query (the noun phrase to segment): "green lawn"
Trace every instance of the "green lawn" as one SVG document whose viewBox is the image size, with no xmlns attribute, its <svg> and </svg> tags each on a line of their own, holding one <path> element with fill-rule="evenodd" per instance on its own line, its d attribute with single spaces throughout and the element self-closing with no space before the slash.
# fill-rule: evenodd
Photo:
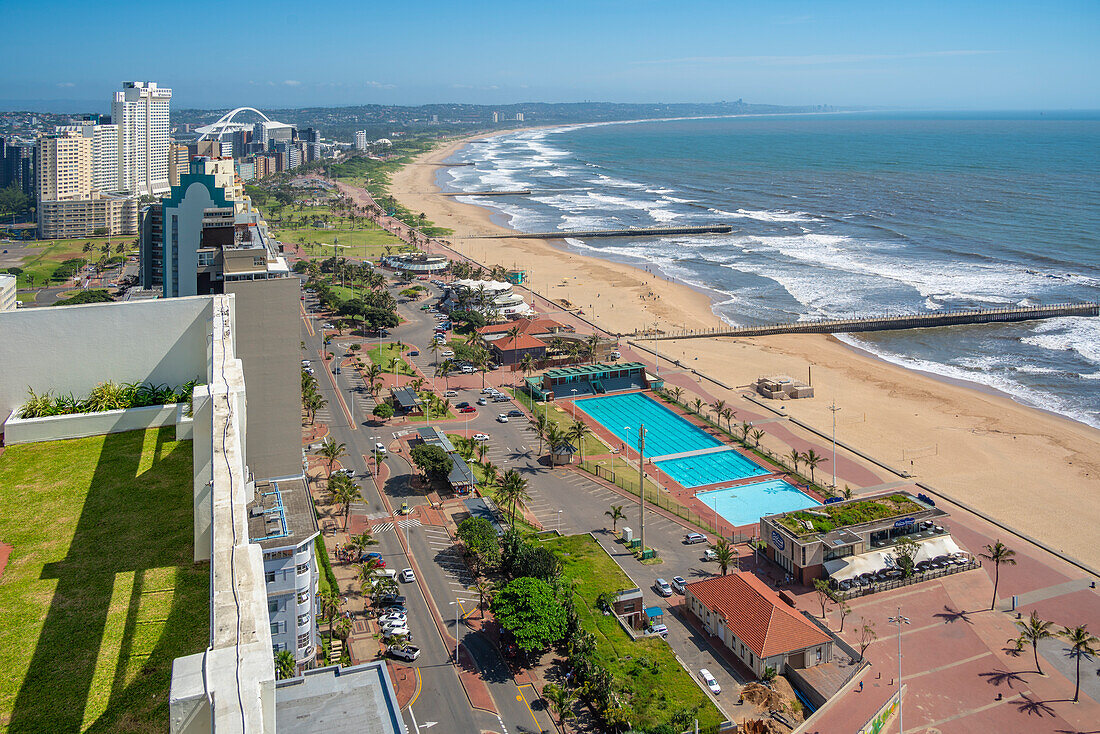
<svg viewBox="0 0 1100 734">
<path fill-rule="evenodd" d="M 382 367 L 384 372 L 390 374 L 397 374 L 410 376 L 418 374 L 413 369 L 405 360 L 400 358 L 401 353 L 398 349 L 395 344 L 387 343 L 377 347 L 369 349 L 367 353 L 372 362 Z M 398 358 L 397 370 L 393 370 L 393 358 Z"/>
<path fill-rule="evenodd" d="M 0 588 L 0 732 L 167 732 L 172 659 L 204 650 L 209 638 L 208 566 L 193 564 L 192 443 L 174 441 L 174 427 L 72 440 L 11 446 L 0 457 L 0 539 L 14 546 Z"/>
<path fill-rule="evenodd" d="M 342 257 L 376 260 L 386 253 L 389 246 L 391 253 L 413 248 L 373 223 L 360 220 L 354 228 L 321 229 L 310 226 L 276 227 L 276 235 L 283 243 L 301 245 L 307 254 L 322 257 L 332 257 L 334 242 L 340 246 L 336 249 Z"/>
<path fill-rule="evenodd" d="M 57 268 L 65 260 L 75 258 L 86 258 L 91 262 L 98 260 L 102 253 L 98 248 L 109 242 L 106 238 L 88 237 L 79 239 L 34 241 L 27 243 L 26 255 L 19 267 L 23 272 L 17 276 L 17 288 L 31 287 L 30 278 L 34 278 L 34 286 L 44 286 Z M 129 249 L 132 241 L 116 237 L 111 239 L 112 257 L 115 253 L 114 248 L 121 243 Z M 83 246 L 89 242 L 97 249 L 89 253 L 83 253 Z"/>
<path fill-rule="evenodd" d="M 512 388 L 505 388 L 516 400 L 533 412 L 540 414 L 545 413 L 547 419 L 555 423 L 563 430 L 568 430 L 574 421 L 571 403 L 567 408 L 564 403 L 560 406 L 553 403 L 535 403 L 524 391 Z M 598 438 L 593 433 L 587 433 L 583 440 L 583 453 L 585 457 L 605 454 L 609 452 L 609 448 Z"/>
<path fill-rule="evenodd" d="M 679 709 L 699 707 L 698 716 L 700 727 L 716 726 L 725 718 L 679 663 L 665 641 L 657 637 L 632 640 L 612 615 L 605 615 L 596 607 L 596 598 L 601 594 L 637 587 L 590 535 L 573 535 L 544 541 L 562 560 L 565 576 L 575 581 L 575 603 L 583 628 L 595 635 L 597 647 L 596 660 L 613 675 L 615 689 L 636 717 L 631 720 L 636 728 L 649 728 L 669 721 Z"/>
</svg>

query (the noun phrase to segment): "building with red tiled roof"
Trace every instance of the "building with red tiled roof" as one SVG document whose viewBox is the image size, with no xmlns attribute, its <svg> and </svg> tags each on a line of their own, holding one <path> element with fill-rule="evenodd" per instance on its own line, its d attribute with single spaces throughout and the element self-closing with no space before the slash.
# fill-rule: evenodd
<svg viewBox="0 0 1100 734">
<path fill-rule="evenodd" d="M 531 319 L 520 319 L 513 321 L 485 326 L 477 329 L 478 333 L 484 337 L 491 338 L 496 335 L 505 335 L 514 328 L 518 328 L 520 334 L 528 334 L 533 336 L 546 335 L 574 331 L 573 327 L 565 325 L 550 319 L 542 318 L 533 318 Z"/>
<path fill-rule="evenodd" d="M 687 585 L 685 591 L 685 606 L 697 617 L 708 632 L 720 640 L 759 677 L 770 666 L 780 675 L 788 668 L 806 668 L 831 661 L 833 638 L 799 612 L 782 601 L 777 594 L 755 575 L 745 572 L 711 578 Z"/>
<path fill-rule="evenodd" d="M 521 361 L 526 354 L 530 354 L 534 360 L 540 360 L 545 356 L 548 346 L 542 339 L 526 334 L 521 334 L 513 338 L 506 336 L 486 342 L 494 358 L 499 364 L 506 365 L 515 364 Z"/>
</svg>

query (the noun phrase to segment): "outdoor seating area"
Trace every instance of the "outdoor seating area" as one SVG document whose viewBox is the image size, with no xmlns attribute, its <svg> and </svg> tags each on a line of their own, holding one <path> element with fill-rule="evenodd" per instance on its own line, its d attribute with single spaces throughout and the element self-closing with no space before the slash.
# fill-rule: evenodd
<svg viewBox="0 0 1100 734">
<path fill-rule="evenodd" d="M 954 554 L 938 556 L 932 559 L 919 561 L 914 565 L 913 574 L 907 578 L 901 570 L 895 566 L 884 567 L 877 570 L 864 572 L 852 577 L 840 579 L 831 576 L 828 582 L 840 599 L 848 599 L 898 588 L 931 579 L 981 567 L 981 562 L 961 552 Z"/>
</svg>

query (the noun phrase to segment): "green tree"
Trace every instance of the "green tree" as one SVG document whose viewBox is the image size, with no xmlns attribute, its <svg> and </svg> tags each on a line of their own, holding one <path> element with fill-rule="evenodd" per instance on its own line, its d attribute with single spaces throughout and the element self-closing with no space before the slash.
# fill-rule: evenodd
<svg viewBox="0 0 1100 734">
<path fill-rule="evenodd" d="M 787 458 L 791 460 L 793 467 L 794 474 L 798 474 L 799 465 L 803 458 L 802 454 L 793 448 Z"/>
<path fill-rule="evenodd" d="M 993 562 L 995 569 L 995 577 L 990 610 L 994 610 L 997 594 L 997 590 L 999 583 L 999 571 L 1000 565 L 1016 566 L 1015 552 L 1009 549 L 998 539 L 994 544 L 984 546 L 984 552 L 979 554 L 984 558 Z"/>
<path fill-rule="evenodd" d="M 7 187 L 0 190 L 0 215 L 9 214 L 16 214 L 27 210 L 31 204 L 31 198 L 25 194 L 14 182 Z"/>
<path fill-rule="evenodd" d="M 613 533 L 617 533 L 617 521 L 620 519 L 626 519 L 626 516 L 623 510 L 624 505 L 612 505 L 610 510 L 605 511 L 605 515 L 610 517 L 613 522 Z"/>
<path fill-rule="evenodd" d="M 1066 655 L 1076 658 L 1076 681 L 1073 702 L 1079 702 L 1080 682 L 1080 664 L 1082 656 L 1091 658 L 1097 654 L 1095 646 L 1100 640 L 1088 632 L 1086 624 L 1072 628 L 1066 627 L 1058 634 L 1070 644 Z"/>
<path fill-rule="evenodd" d="M 395 413 L 394 408 L 387 403 L 383 402 L 376 405 L 372 412 L 373 415 L 383 420 L 387 420 L 393 417 Z"/>
<path fill-rule="evenodd" d="M 322 444 L 319 453 L 327 462 L 329 478 L 331 477 L 336 461 L 346 455 L 346 444 L 337 442 L 331 438 L 326 438 Z"/>
<path fill-rule="evenodd" d="M 575 714 L 572 707 L 577 698 L 576 690 L 549 683 L 542 689 L 542 695 L 558 718 L 559 724 L 564 732 L 568 731 L 566 725 L 567 720 L 575 718 Z"/>
<path fill-rule="evenodd" d="M 333 504 L 342 506 L 342 513 L 344 520 L 344 530 L 346 530 L 350 512 L 350 507 L 352 503 L 362 498 L 360 488 L 346 475 L 342 473 L 330 476 L 327 488 Z"/>
<path fill-rule="evenodd" d="M 498 501 L 505 506 L 511 508 L 511 524 L 514 524 L 518 506 L 527 502 L 530 498 L 527 490 L 528 484 L 527 480 L 514 469 L 509 469 L 505 473 L 497 490 Z"/>
<path fill-rule="evenodd" d="M 293 654 L 288 650 L 280 650 L 274 653 L 274 660 L 276 672 L 279 679 L 288 679 L 294 677 L 296 673 L 296 662 Z"/>
<path fill-rule="evenodd" d="M 816 468 L 826 458 L 818 455 L 812 448 L 802 455 L 803 464 L 804 462 L 809 469 L 811 474 L 811 483 L 815 483 L 814 472 Z"/>
<path fill-rule="evenodd" d="M 729 543 L 727 539 L 720 536 L 712 547 L 715 554 L 715 559 L 719 566 L 723 576 L 726 575 L 730 566 L 736 564 L 737 558 L 737 554 L 735 550 Z"/>
<path fill-rule="evenodd" d="M 585 436 L 591 431 L 584 422 L 579 420 L 574 420 L 566 432 L 565 436 L 568 441 L 574 442 L 580 453 L 581 464 L 583 465 L 584 457 L 583 445 Z"/>
<path fill-rule="evenodd" d="M 68 298 L 56 301 L 50 306 L 63 306 L 96 303 L 113 302 L 113 300 L 107 291 L 102 289 L 92 289 L 81 291 Z"/>
<path fill-rule="evenodd" d="M 410 457 L 412 461 L 423 473 L 428 478 L 445 477 L 451 470 L 453 463 L 452 459 L 442 447 L 420 443 L 410 450 Z"/>
<path fill-rule="evenodd" d="M 921 546 L 910 538 L 902 538 L 895 544 L 894 549 L 895 563 L 899 569 L 901 569 L 906 579 L 912 575 L 914 567 L 914 558 Z"/>
<path fill-rule="evenodd" d="M 484 518 L 469 517 L 457 525 L 457 536 L 471 553 L 477 554 L 487 559 L 494 559 L 499 555 L 500 549 L 499 539 L 491 522 Z"/>
<path fill-rule="evenodd" d="M 1043 675 L 1037 653 L 1037 646 L 1042 640 L 1053 638 L 1056 633 L 1052 631 L 1053 623 L 1039 619 L 1036 611 L 1032 611 L 1028 621 L 1015 621 L 1016 626 L 1020 629 L 1020 634 L 1017 640 L 1017 645 L 1031 644 L 1037 673 Z"/>
<path fill-rule="evenodd" d="M 822 612 L 821 615 L 822 620 L 826 619 L 826 608 L 827 604 L 836 602 L 837 600 L 834 593 L 825 579 L 814 579 L 813 584 L 814 590 L 817 600 L 821 605 Z"/>
<path fill-rule="evenodd" d="M 566 611 L 556 597 L 550 584 L 539 579 L 523 577 L 512 581 L 498 592 L 492 602 L 491 609 L 497 622 L 514 636 L 518 647 L 527 652 L 542 650 L 562 639 L 565 632 Z"/>
<path fill-rule="evenodd" d="M 321 616 L 328 624 L 329 628 L 329 640 L 330 646 L 333 638 L 334 624 L 335 620 L 339 613 L 339 608 L 343 603 L 343 599 L 338 590 L 332 589 L 326 589 L 318 592 L 318 605 Z"/>
</svg>

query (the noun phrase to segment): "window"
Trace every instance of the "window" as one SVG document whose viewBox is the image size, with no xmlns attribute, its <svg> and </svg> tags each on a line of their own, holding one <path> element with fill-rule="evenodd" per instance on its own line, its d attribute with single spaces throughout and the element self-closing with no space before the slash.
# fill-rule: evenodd
<svg viewBox="0 0 1100 734">
<path fill-rule="evenodd" d="M 270 613 L 277 613 L 280 606 L 278 600 L 269 600 L 268 608 Z"/>
<path fill-rule="evenodd" d="M 308 613 L 298 615 L 297 620 L 297 624 L 299 627 L 308 624 L 311 618 L 309 613 Z"/>
<path fill-rule="evenodd" d="M 303 604 L 308 602 L 310 598 L 310 593 L 308 589 L 306 590 L 300 590 L 297 595 L 297 600 L 299 604 Z"/>
<path fill-rule="evenodd" d="M 283 643 L 273 643 L 272 648 L 273 646 L 273 652 L 277 653 L 286 649 L 286 645 Z"/>
<path fill-rule="evenodd" d="M 298 635 L 297 640 L 297 644 L 298 648 L 304 648 L 309 646 L 311 636 L 311 632 L 307 632 Z"/>
<path fill-rule="evenodd" d="M 270 622 L 270 634 L 275 635 L 285 633 L 286 629 L 286 621 L 278 621 L 276 622 Z"/>
<path fill-rule="evenodd" d="M 302 564 L 298 564 L 296 568 L 297 574 L 300 575 L 308 573 L 310 569 L 310 565 L 307 563 Z"/>
<path fill-rule="evenodd" d="M 276 572 L 265 572 L 265 579 L 266 583 L 273 583 L 276 579 Z"/>
<path fill-rule="evenodd" d="M 279 550 L 264 554 L 264 559 L 271 559 L 288 558 L 293 556 L 294 552 L 293 550 Z"/>
</svg>

